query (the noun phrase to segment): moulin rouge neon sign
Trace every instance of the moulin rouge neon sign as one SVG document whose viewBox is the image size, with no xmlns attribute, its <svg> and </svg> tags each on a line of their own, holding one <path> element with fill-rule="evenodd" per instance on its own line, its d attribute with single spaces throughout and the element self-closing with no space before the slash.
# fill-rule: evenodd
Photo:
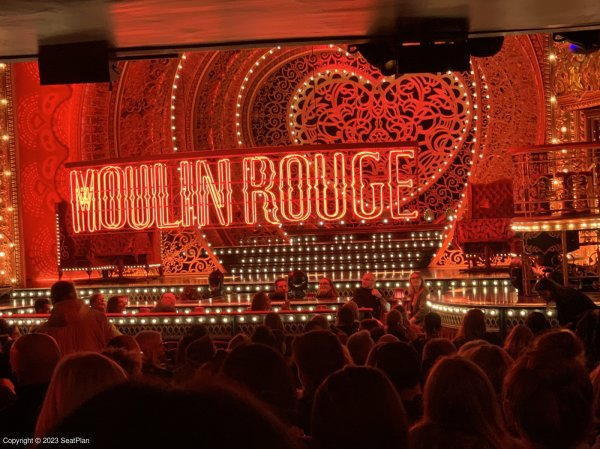
<svg viewBox="0 0 600 449">
<path fill-rule="evenodd" d="M 264 224 L 277 225 L 349 220 L 372 221 L 385 219 L 396 220 L 415 220 L 419 213 L 407 208 L 416 181 L 418 149 L 414 144 L 375 144 L 371 145 L 351 145 L 269 148 L 230 152 L 193 153 L 168 155 L 160 161 L 122 161 L 100 166 L 86 166 L 82 163 L 69 164 L 70 199 L 73 228 L 76 233 L 126 229 L 141 230 L 152 228 L 253 226 Z"/>
</svg>

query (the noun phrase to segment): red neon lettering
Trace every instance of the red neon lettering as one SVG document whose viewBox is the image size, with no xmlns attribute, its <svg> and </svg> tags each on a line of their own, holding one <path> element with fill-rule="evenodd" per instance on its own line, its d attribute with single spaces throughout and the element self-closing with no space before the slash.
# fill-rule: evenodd
<svg viewBox="0 0 600 449">
<path fill-rule="evenodd" d="M 414 219 L 418 218 L 418 211 L 401 211 L 401 189 L 405 188 L 409 189 L 413 187 L 413 181 L 411 178 L 407 179 L 401 179 L 399 171 L 400 161 L 401 158 L 414 159 L 415 155 L 415 149 L 404 149 L 402 150 L 392 150 L 389 154 L 388 166 L 389 168 L 388 183 L 390 191 L 390 212 L 393 219 Z"/>
<path fill-rule="evenodd" d="M 70 196 L 72 212 L 72 217 L 73 229 L 75 233 L 86 232 L 86 231 L 93 232 L 99 229 L 96 221 L 97 207 L 97 203 L 95 187 L 96 175 L 96 170 L 92 169 L 87 169 L 84 176 L 81 171 L 72 171 L 70 174 Z"/>
<path fill-rule="evenodd" d="M 120 167 L 108 166 L 101 169 L 98 173 L 99 184 L 103 187 L 100 191 L 99 200 L 99 218 L 100 226 L 109 230 L 118 230 L 125 226 L 126 222 L 124 214 L 125 207 L 123 195 L 123 172 Z"/>
<path fill-rule="evenodd" d="M 345 154 L 337 152 L 333 156 L 333 182 L 330 181 L 327 175 L 327 166 L 325 158 L 323 154 L 315 154 L 315 179 L 316 213 L 321 220 L 339 220 L 343 219 L 347 211 L 347 200 L 346 163 Z M 330 197 L 329 191 L 333 191 L 333 198 Z M 333 206 L 333 211 L 330 211 L 330 206 Z"/>
<path fill-rule="evenodd" d="M 176 228 L 181 224 L 181 220 L 174 220 L 171 216 L 171 210 L 169 198 L 170 194 L 169 191 L 167 166 L 161 163 L 157 163 L 153 165 L 154 182 L 152 185 L 152 192 L 156 202 L 158 212 L 156 218 L 158 228 Z"/>
<path fill-rule="evenodd" d="M 303 155 L 291 154 L 282 158 L 279 164 L 280 174 L 280 180 L 279 184 L 280 192 L 280 213 L 285 220 L 293 222 L 305 221 L 310 215 L 311 211 L 310 196 L 311 186 L 308 178 L 310 174 L 310 166 L 309 162 Z M 295 205 L 298 210 L 293 210 Z"/>
<path fill-rule="evenodd" d="M 139 230 L 146 229 L 154 225 L 155 200 L 151 194 L 151 168 L 144 164 L 138 167 L 133 167 L 129 166 L 125 167 L 125 184 L 124 189 L 127 209 L 126 216 L 128 224 L 132 229 Z"/>
<path fill-rule="evenodd" d="M 231 168 L 229 159 L 223 159 L 218 161 L 218 188 L 209 166 L 206 161 L 202 160 L 196 162 L 196 174 L 198 182 L 198 226 L 205 226 L 210 223 L 209 212 L 209 196 L 211 200 L 217 219 L 222 226 L 230 226 L 232 218 L 232 208 L 231 199 L 232 195 L 231 180 Z"/>
<path fill-rule="evenodd" d="M 381 215 L 384 209 L 383 202 L 383 192 L 384 184 L 381 182 L 370 182 L 364 178 L 364 171 L 367 160 L 379 161 L 380 155 L 376 152 L 363 151 L 356 154 L 352 160 L 352 183 L 354 212 L 356 216 L 362 219 L 369 220 L 375 219 Z M 368 195 L 367 189 L 371 190 Z"/>
<path fill-rule="evenodd" d="M 260 155 L 255 157 L 247 157 L 243 159 L 243 171 L 244 185 L 243 189 L 244 199 L 245 223 L 250 224 L 257 224 L 257 213 L 258 201 L 261 200 L 263 204 L 263 210 L 265 219 L 272 224 L 279 224 L 276 215 L 277 211 L 276 198 L 272 190 L 274 184 L 275 172 L 273 161 L 266 157 Z"/>
</svg>

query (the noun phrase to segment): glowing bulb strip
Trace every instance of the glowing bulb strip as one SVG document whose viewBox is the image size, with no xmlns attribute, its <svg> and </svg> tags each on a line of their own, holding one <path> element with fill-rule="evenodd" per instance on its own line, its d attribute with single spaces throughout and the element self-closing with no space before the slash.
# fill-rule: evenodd
<svg viewBox="0 0 600 449">
<path fill-rule="evenodd" d="M 185 62 L 187 58 L 187 54 L 183 53 L 179 62 L 175 73 L 171 91 L 170 111 L 169 111 L 171 119 L 170 121 L 171 125 L 171 133 L 172 147 L 174 152 L 177 152 L 179 149 L 177 145 L 176 130 L 176 117 L 175 113 L 176 107 L 176 94 L 180 81 L 182 70 Z"/>
<path fill-rule="evenodd" d="M 237 143 L 239 147 L 245 146 L 244 145 L 242 134 L 241 116 L 242 110 L 243 98 L 246 91 L 247 85 L 253 75 L 255 70 L 260 66 L 261 62 L 264 63 L 268 57 L 281 49 L 282 47 L 278 46 L 268 50 L 256 60 L 246 74 L 243 80 L 237 95 L 236 102 L 236 121 L 235 119 L 236 127 L 236 133 Z"/>
</svg>

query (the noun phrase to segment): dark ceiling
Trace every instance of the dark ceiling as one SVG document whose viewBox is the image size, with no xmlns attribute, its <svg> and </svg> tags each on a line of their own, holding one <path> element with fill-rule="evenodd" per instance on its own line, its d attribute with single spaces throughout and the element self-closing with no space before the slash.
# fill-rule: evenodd
<svg viewBox="0 0 600 449">
<path fill-rule="evenodd" d="M 0 0 L 0 58 L 19 60 L 37 56 L 38 43 L 65 43 L 107 39 L 113 42 L 121 56 L 156 54 L 171 49 L 182 49 L 271 45 L 275 43 L 301 43 L 357 40 L 394 24 L 398 19 L 408 24 L 416 18 L 442 17 L 467 19 L 469 32 L 473 35 L 486 35 L 600 27 L 600 8 L 598 0 L 294 0 L 208 0 L 202 1 L 180 0 Z"/>
</svg>

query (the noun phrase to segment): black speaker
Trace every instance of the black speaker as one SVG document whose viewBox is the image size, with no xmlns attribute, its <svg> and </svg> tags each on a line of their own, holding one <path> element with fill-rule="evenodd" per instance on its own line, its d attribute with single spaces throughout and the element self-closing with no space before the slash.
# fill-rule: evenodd
<svg viewBox="0 0 600 449">
<path fill-rule="evenodd" d="M 397 68 L 397 73 L 434 73 L 450 71 L 465 71 L 470 69 L 469 61 L 470 60 L 465 41 L 458 41 L 456 42 L 434 42 L 421 43 L 414 45 L 403 45 L 398 47 Z"/>
<path fill-rule="evenodd" d="M 86 42 L 46 45 L 39 45 L 38 61 L 40 80 L 41 85 L 112 82 L 110 65 L 110 44 L 106 41 L 92 41 Z"/>
</svg>

